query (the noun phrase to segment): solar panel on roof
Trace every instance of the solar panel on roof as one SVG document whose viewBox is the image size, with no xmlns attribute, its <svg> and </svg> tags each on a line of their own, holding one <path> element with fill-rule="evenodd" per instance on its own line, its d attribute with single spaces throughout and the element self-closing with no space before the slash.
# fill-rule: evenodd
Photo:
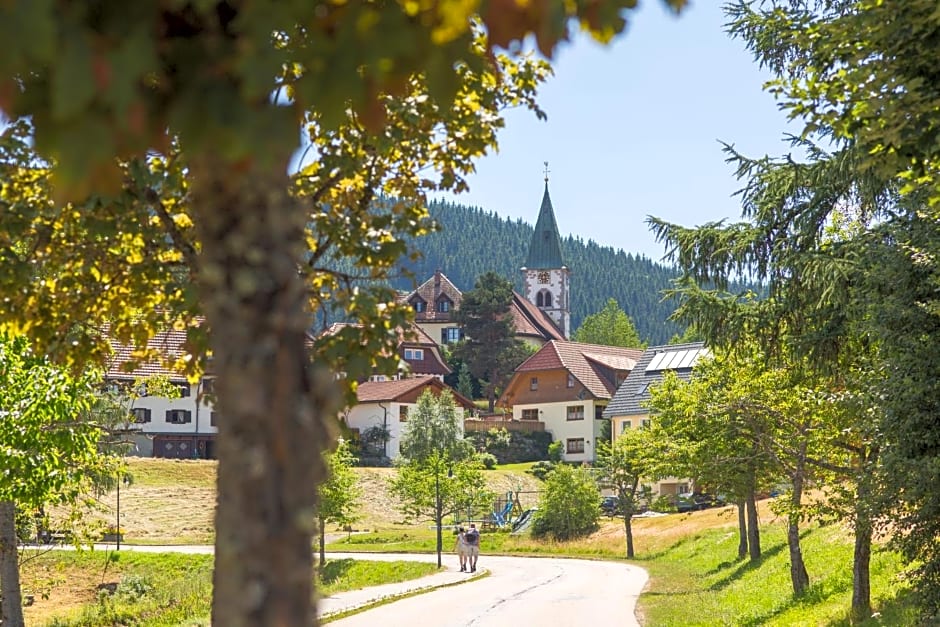
<svg viewBox="0 0 940 627">
<path fill-rule="evenodd" d="M 689 350 L 680 362 L 675 366 L 677 369 L 682 368 L 687 368 L 693 366 L 699 356 L 701 352 L 700 350 Z"/>
<path fill-rule="evenodd" d="M 646 371 L 652 371 L 659 370 L 664 357 L 669 353 L 661 352 L 656 354 L 655 354 L 653 358 L 649 364 L 646 368 Z"/>
<path fill-rule="evenodd" d="M 663 364 L 661 366 L 662 369 L 673 369 L 677 368 L 679 363 L 688 351 L 675 351 L 670 353 L 670 357 L 668 360 L 664 360 Z"/>
</svg>

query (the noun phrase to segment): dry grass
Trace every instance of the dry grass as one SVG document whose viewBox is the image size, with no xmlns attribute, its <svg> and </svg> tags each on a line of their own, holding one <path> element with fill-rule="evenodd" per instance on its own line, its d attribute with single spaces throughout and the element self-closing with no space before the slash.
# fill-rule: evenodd
<svg viewBox="0 0 940 627">
<path fill-rule="evenodd" d="M 125 530 L 125 541 L 132 543 L 155 544 L 205 544 L 214 542 L 213 520 L 216 500 L 215 480 L 217 462 L 209 460 L 176 460 L 145 458 L 128 458 L 128 471 L 133 478 L 131 484 L 121 489 L 121 525 Z M 354 527 L 367 530 L 409 528 L 396 508 L 396 499 L 389 493 L 388 483 L 395 473 L 393 468 L 357 468 L 358 483 L 363 495 L 359 505 L 361 517 Z M 523 508 L 535 506 L 540 482 L 529 474 L 498 470 L 485 472 L 487 486 L 501 496 L 510 490 L 520 493 Z M 89 518 L 101 520 L 104 525 L 115 521 L 116 491 L 101 497 L 98 509 L 87 514 Z"/>
</svg>

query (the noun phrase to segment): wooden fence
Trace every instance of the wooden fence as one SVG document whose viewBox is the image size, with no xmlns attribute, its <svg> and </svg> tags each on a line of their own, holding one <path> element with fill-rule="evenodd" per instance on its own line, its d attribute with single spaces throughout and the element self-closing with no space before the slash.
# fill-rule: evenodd
<svg viewBox="0 0 940 627">
<path fill-rule="evenodd" d="M 508 431 L 514 431 L 527 433 L 544 431 L 545 427 L 544 423 L 540 421 L 522 421 L 500 416 L 486 416 L 482 418 L 464 419 L 464 430 L 467 432 L 485 432 L 491 429 L 505 429 Z"/>
</svg>

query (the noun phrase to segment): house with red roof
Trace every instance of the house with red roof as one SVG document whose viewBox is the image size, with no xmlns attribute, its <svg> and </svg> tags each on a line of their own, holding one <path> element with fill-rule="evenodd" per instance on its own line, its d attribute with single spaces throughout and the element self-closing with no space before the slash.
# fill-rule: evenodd
<svg viewBox="0 0 940 627">
<path fill-rule="evenodd" d="M 349 408 L 341 415 L 341 419 L 355 438 L 364 439 L 371 433 L 382 432 L 383 448 L 380 455 L 392 459 L 399 457 L 401 436 L 410 411 L 416 406 L 418 398 L 429 389 L 435 396 L 448 389 L 453 395 L 461 425 L 464 415 L 475 409 L 472 401 L 452 390 L 437 378 L 432 376 L 418 376 L 394 380 L 370 381 L 359 384 L 357 391 L 357 404 Z"/>
<path fill-rule="evenodd" d="M 209 373 L 194 384 L 183 375 L 167 367 L 164 363 L 185 355 L 186 331 L 172 329 L 159 333 L 148 342 L 147 349 L 162 356 L 162 361 L 151 360 L 137 363 L 133 356 L 133 347 L 111 340 L 113 354 L 104 379 L 110 384 L 131 385 L 140 380 L 157 375 L 165 376 L 180 391 L 177 398 L 142 396 L 135 398 L 129 408 L 133 420 L 127 426 L 135 446 L 132 455 L 177 458 L 215 458 L 215 440 L 217 432 L 218 416 L 207 396 L 211 392 L 214 379 Z"/>
<path fill-rule="evenodd" d="M 643 354 L 643 350 L 551 340 L 519 366 L 496 404 L 512 412 L 513 420 L 542 422 L 546 431 L 551 432 L 554 439 L 563 442 L 563 457 L 565 461 L 592 462 L 596 459 L 596 448 L 603 431 L 605 409 L 620 386 L 634 368 Z"/>
</svg>

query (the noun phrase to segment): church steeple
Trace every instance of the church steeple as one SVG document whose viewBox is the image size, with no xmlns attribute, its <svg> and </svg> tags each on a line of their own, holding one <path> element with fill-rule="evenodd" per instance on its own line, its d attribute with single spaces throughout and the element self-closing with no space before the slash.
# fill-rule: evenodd
<svg viewBox="0 0 940 627">
<path fill-rule="evenodd" d="M 547 314 L 565 337 L 569 337 L 570 325 L 570 272 L 563 262 L 561 251 L 561 241 L 548 188 L 548 163 L 545 162 L 545 188 L 538 217 L 526 260 L 525 265 L 522 269 L 525 295 L 526 299 Z"/>
<path fill-rule="evenodd" d="M 564 265 L 561 252 L 560 237 L 548 188 L 548 181 L 546 175 L 545 188 L 540 210 L 526 260 L 525 267 L 533 269 L 541 269 L 560 268 Z"/>
</svg>

